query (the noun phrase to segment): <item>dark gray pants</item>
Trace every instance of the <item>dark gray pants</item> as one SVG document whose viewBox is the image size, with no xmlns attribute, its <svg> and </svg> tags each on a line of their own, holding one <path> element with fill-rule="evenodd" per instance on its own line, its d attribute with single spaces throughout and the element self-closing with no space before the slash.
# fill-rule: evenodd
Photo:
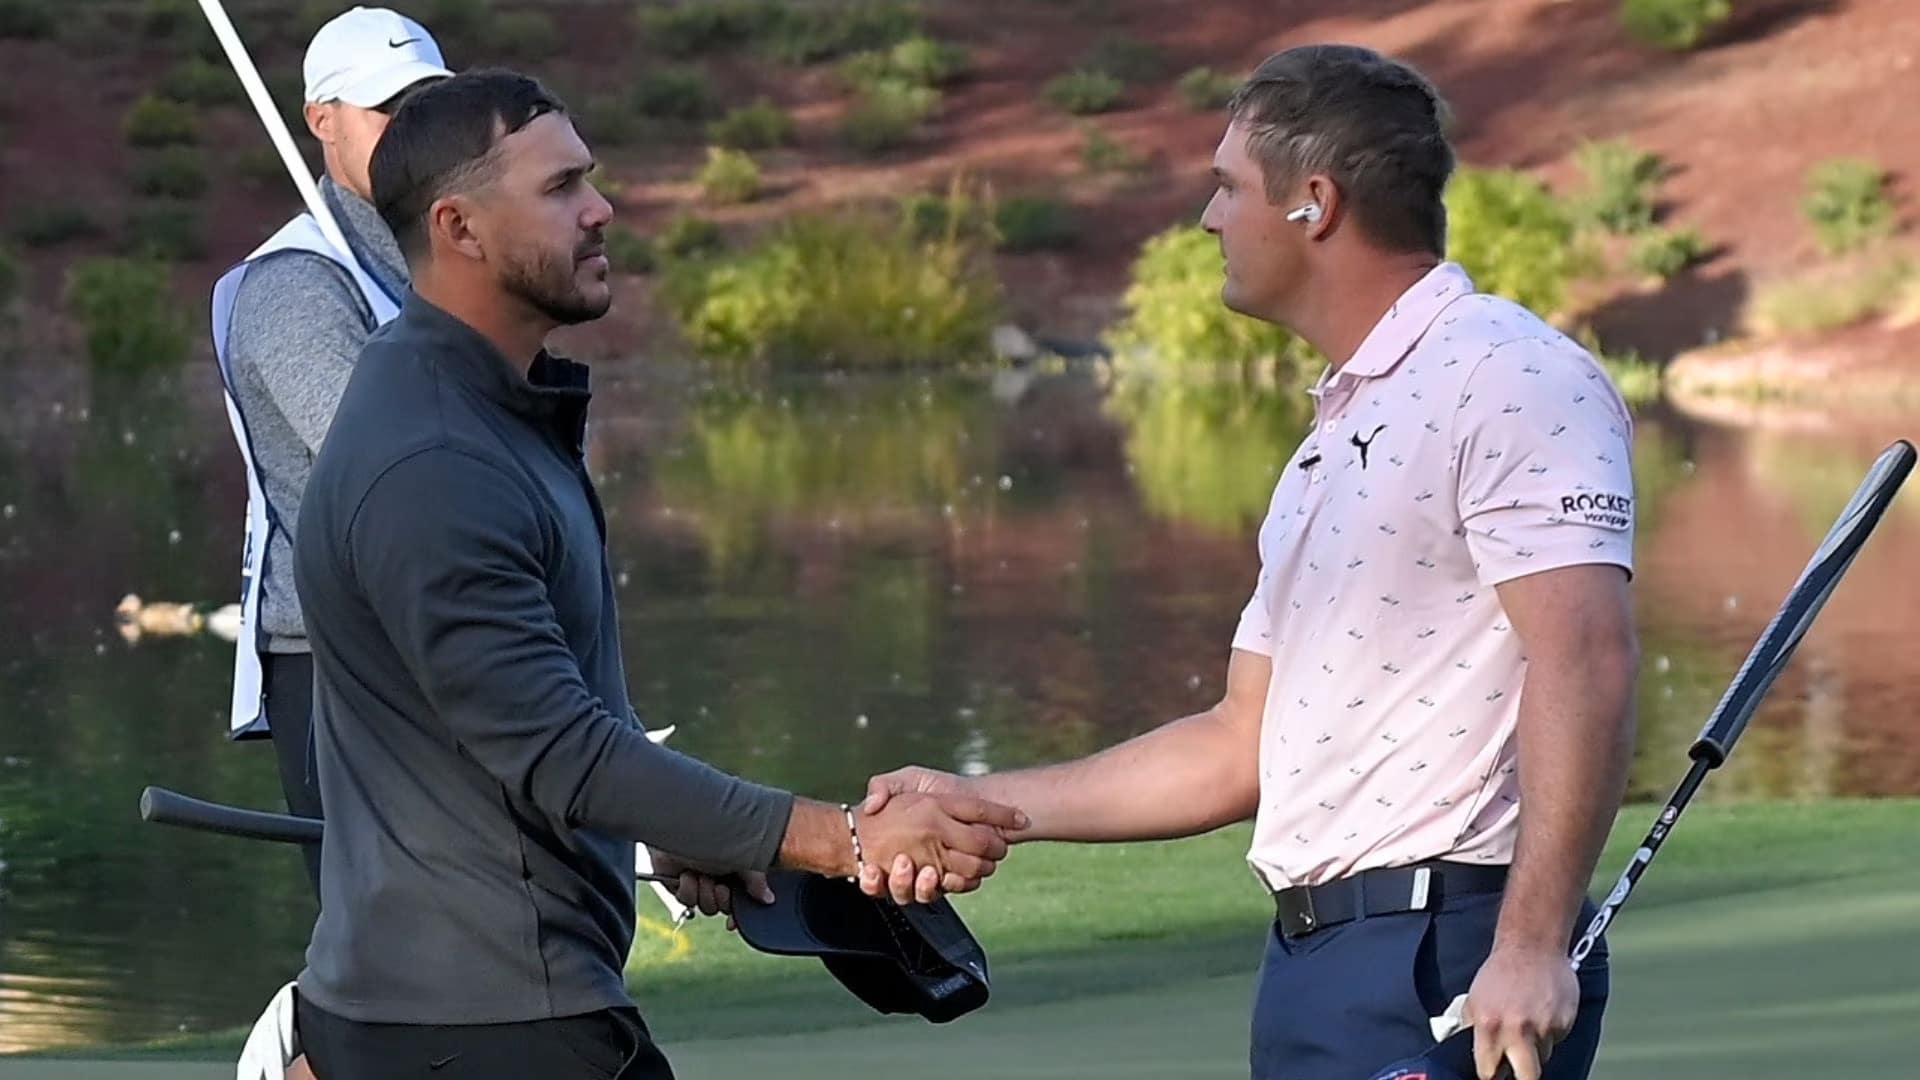
<svg viewBox="0 0 1920 1080">
<path fill-rule="evenodd" d="M 311 655 L 262 653 L 265 710 L 279 774 L 289 813 L 316 818 L 323 817 L 318 779 L 311 760 L 311 720 L 313 701 L 313 664 Z M 316 899 L 319 894 L 320 844 L 302 844 L 301 849 Z"/>
<path fill-rule="evenodd" d="M 1254 1008 L 1251 1061 L 1253 1080 L 1364 1080 L 1389 1063 L 1428 1051 L 1434 1044 L 1428 1021 L 1468 988 L 1490 951 L 1502 893 L 1482 893 L 1442 899 L 1437 910 L 1369 916 L 1290 940 L 1273 928 L 1259 977 Z M 1580 969 L 1581 1003 L 1574 1028 L 1553 1051 L 1543 1073 L 1544 1080 L 1585 1080 L 1596 1055 L 1609 988 L 1608 954 L 1604 935 Z M 1588 902 L 1576 922 L 1576 935 L 1584 931 L 1596 911 Z"/>
<path fill-rule="evenodd" d="M 333 1016 L 300 999 L 297 1010 L 298 1033 L 309 1063 L 320 1080 L 607 1080 L 673 1080 L 672 1070 L 634 1008 L 612 1009 L 577 1016 L 517 1023 L 470 1025 L 413 1025 L 364 1023 Z"/>
</svg>

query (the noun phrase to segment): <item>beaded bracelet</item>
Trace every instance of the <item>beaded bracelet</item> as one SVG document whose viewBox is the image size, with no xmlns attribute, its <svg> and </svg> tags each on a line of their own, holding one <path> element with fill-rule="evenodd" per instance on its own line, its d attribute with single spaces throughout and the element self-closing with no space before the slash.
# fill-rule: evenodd
<svg viewBox="0 0 1920 1080">
<path fill-rule="evenodd" d="M 842 803 L 840 808 L 845 816 L 853 848 L 856 872 L 846 880 L 857 883 L 860 873 L 864 867 L 864 857 L 861 841 L 856 828 L 853 810 L 850 804 Z"/>
</svg>

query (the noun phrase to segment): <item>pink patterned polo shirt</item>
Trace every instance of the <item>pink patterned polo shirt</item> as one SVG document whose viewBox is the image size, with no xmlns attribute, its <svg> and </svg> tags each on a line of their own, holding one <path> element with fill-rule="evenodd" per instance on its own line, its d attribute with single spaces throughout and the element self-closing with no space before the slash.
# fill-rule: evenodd
<svg viewBox="0 0 1920 1080">
<path fill-rule="evenodd" d="M 1317 419 L 1280 478 L 1259 536 L 1261 574 L 1236 630 L 1233 646 L 1272 657 L 1260 739 L 1261 795 L 1249 861 L 1269 888 L 1321 883 L 1362 870 L 1438 858 L 1484 863 L 1510 862 L 1518 824 L 1515 732 L 1526 662 L 1494 587 L 1524 575 L 1586 562 L 1632 567 L 1631 418 L 1615 387 L 1589 352 L 1513 302 L 1476 292 L 1463 269 L 1450 261 L 1436 267 L 1402 295 L 1340 372 L 1324 375 L 1313 391 Z"/>
</svg>

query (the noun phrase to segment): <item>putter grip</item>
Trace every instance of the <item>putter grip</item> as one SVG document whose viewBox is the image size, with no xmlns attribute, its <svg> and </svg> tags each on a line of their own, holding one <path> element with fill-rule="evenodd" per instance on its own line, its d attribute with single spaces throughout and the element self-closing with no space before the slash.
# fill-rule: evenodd
<svg viewBox="0 0 1920 1080">
<path fill-rule="evenodd" d="M 200 800 L 163 788 L 150 786 L 144 789 L 140 798 L 140 814 L 145 821 L 264 841 L 301 844 L 321 842 L 324 824 L 319 819 L 244 809 Z"/>
<path fill-rule="evenodd" d="M 1741 666 L 1691 748 L 1690 757 L 1716 768 L 1723 764 L 1767 691 L 1782 673 L 1819 612 L 1897 494 L 1920 454 L 1904 438 L 1889 445 L 1879 456 L 1807 564 Z"/>
</svg>

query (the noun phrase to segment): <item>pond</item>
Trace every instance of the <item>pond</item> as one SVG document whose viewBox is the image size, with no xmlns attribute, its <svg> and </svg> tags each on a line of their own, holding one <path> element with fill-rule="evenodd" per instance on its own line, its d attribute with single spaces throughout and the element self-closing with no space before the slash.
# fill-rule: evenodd
<svg viewBox="0 0 1920 1080">
<path fill-rule="evenodd" d="M 1252 538 L 1275 476 L 1305 421 L 1304 397 L 1242 376 L 1168 384 L 1110 379 L 1099 369 L 716 383 L 687 368 L 634 363 L 599 369 L 590 461 L 607 503 L 634 700 L 651 725 L 677 724 L 673 745 L 743 774 L 826 798 L 850 798 L 869 774 L 911 761 L 975 772 L 1081 755 L 1210 703 L 1221 690 L 1228 643 L 1255 566 Z M 270 748 L 224 739 L 232 644 L 213 633 L 123 635 L 113 613 L 123 596 L 218 607 L 235 593 L 244 486 L 215 387 L 204 368 L 116 381 L 57 366 L 0 371 L 0 952 L 0 1050 L 144 1040 L 249 1023 L 273 988 L 297 971 L 313 909 L 295 852 L 140 824 L 136 796 L 149 782 L 252 807 L 280 806 Z M 1758 425 L 1655 406 L 1637 417 L 1638 609 L 1646 658 L 1635 796 L 1659 797 L 1684 772 L 1686 747 L 1831 520 L 1886 441 L 1920 427 L 1903 419 L 1769 413 Z M 1705 799 L 1920 794 L 1920 663 L 1913 655 L 1920 496 L 1901 497 Z"/>
</svg>

